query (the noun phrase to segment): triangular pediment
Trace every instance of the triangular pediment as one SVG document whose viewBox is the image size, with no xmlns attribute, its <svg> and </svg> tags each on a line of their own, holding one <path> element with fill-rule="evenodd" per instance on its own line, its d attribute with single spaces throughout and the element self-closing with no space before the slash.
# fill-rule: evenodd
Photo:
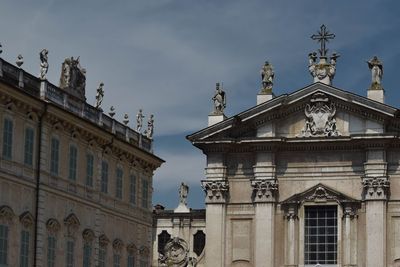
<svg viewBox="0 0 400 267">
<path fill-rule="evenodd" d="M 337 136 L 348 136 L 356 134 L 373 133 L 383 134 L 387 128 L 387 123 L 397 117 L 398 109 L 340 89 L 320 83 L 315 83 L 290 94 L 281 95 L 222 121 L 188 136 L 187 139 L 194 143 L 210 140 L 244 140 L 254 138 L 281 138 L 310 137 Z M 302 132 L 312 127 L 305 125 L 310 122 L 314 123 L 315 131 L 310 134 Z M 319 113 L 313 107 L 319 105 L 318 101 L 325 105 L 322 109 L 324 113 Z M 333 133 L 326 133 L 326 127 L 330 122 Z"/>
<path fill-rule="evenodd" d="M 331 188 L 321 183 L 320 183 L 300 193 L 296 194 L 281 202 L 282 205 L 303 204 L 301 203 L 310 202 L 320 203 L 329 202 L 335 202 L 343 204 L 348 203 L 358 203 L 359 201 L 350 197 Z"/>
</svg>

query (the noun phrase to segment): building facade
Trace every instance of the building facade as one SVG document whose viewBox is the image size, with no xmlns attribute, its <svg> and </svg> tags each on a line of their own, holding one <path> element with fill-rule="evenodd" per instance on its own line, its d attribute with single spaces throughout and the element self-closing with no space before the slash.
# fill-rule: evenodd
<svg viewBox="0 0 400 267">
<path fill-rule="evenodd" d="M 187 137 L 190 142 L 207 156 L 206 177 L 201 183 L 206 195 L 205 224 L 206 228 L 205 267 L 227 266 L 242 267 L 346 266 L 389 267 L 400 266 L 400 139 L 400 109 L 384 104 L 384 90 L 381 84 L 383 66 L 376 56 L 368 62 L 373 79 L 367 91 L 368 98 L 332 86 L 338 55 L 333 53 L 329 58 L 324 43 L 329 36 L 323 26 L 319 36 L 312 37 L 321 41 L 320 54 L 314 53 L 309 54 L 309 67 L 314 83 L 291 93 L 275 97 L 272 92 L 274 74 L 272 65 L 267 62 L 262 69 L 262 87 L 257 99 L 257 105 L 228 119 L 224 114 L 225 94 L 218 84 L 214 98 L 214 110 L 209 116 L 209 126 Z"/>
<path fill-rule="evenodd" d="M 59 87 L 52 84 L 45 78 L 48 67 L 46 50 L 41 51 L 41 73 L 39 79 L 0 58 L 0 142 L 1 146 L 0 169 L 0 266 L 128 266 L 150 266 L 152 249 L 152 173 L 164 162 L 152 152 L 152 139 L 127 126 L 128 122 L 120 123 L 113 118 L 112 112 L 108 115 L 102 112 L 100 94 L 98 95 L 97 108 L 87 104 L 85 96 L 85 71 L 76 59 L 68 59 L 64 62 Z"/>
</svg>

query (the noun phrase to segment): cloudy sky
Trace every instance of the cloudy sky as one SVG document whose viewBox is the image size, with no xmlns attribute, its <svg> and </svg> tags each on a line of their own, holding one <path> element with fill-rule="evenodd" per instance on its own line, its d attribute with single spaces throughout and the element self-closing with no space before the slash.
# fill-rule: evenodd
<svg viewBox="0 0 400 267">
<path fill-rule="evenodd" d="M 323 23 L 337 36 L 329 45 L 330 50 L 340 53 L 334 86 L 365 96 L 370 82 L 370 73 L 365 62 L 376 54 L 383 60 L 385 70 L 383 84 L 386 90 L 387 103 L 396 107 L 400 106 L 399 78 L 400 46 L 400 1 L 307 1 L 296 1 L 282 0 L 277 1 L 169 0 L 145 0 L 141 1 L 125 0 L 1 0 L 0 5 L 0 42 L 3 46 L 3 59 L 14 63 L 18 54 L 23 54 L 25 61 L 23 68 L 34 74 L 39 74 L 39 51 L 46 47 L 49 51 L 49 80 L 58 84 L 61 64 L 65 57 L 81 57 L 81 65 L 87 69 L 87 101 L 93 105 L 96 88 L 100 82 L 104 82 L 105 94 L 103 106 L 106 111 L 114 104 L 119 120 L 127 112 L 133 119 L 139 108 L 143 108 L 145 115 L 155 114 L 155 153 L 167 161 L 154 176 L 154 203 L 162 203 L 168 208 L 175 208 L 178 201 L 178 186 L 182 180 L 190 185 L 189 205 L 194 208 L 203 208 L 203 194 L 200 187 L 200 180 L 204 178 L 205 157 L 186 140 L 184 136 L 207 126 L 207 116 L 212 109 L 211 99 L 216 82 L 222 82 L 228 97 L 227 115 L 231 116 L 254 105 L 260 85 L 259 70 L 265 60 L 271 61 L 275 69 L 274 91 L 277 95 L 294 91 L 310 84 L 312 80 L 307 70 L 307 54 L 319 47 L 310 37 Z"/>
</svg>

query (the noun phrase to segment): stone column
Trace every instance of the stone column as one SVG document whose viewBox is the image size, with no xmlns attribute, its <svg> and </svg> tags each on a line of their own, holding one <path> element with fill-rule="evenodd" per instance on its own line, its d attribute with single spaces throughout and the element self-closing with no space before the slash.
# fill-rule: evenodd
<svg viewBox="0 0 400 267">
<path fill-rule="evenodd" d="M 344 205 L 343 222 L 343 261 L 343 266 L 346 267 L 357 266 L 357 220 L 358 216 L 356 214 L 356 207 L 349 205 Z"/>
<path fill-rule="evenodd" d="M 227 200 L 229 186 L 227 180 L 218 179 L 210 180 L 212 179 L 202 180 L 202 187 L 206 194 L 206 235 L 205 258 L 205 267 L 221 267 L 225 266 L 225 227 L 226 208 L 225 204 Z"/>
<path fill-rule="evenodd" d="M 267 179 L 255 179 L 250 182 L 253 188 L 253 193 L 255 209 L 255 257 L 254 266 L 261 267 L 274 267 L 274 236 L 275 196 L 278 186 L 277 182 L 275 180 Z"/>
<path fill-rule="evenodd" d="M 293 267 L 298 266 L 298 250 L 297 233 L 298 235 L 297 228 L 298 217 L 297 214 L 297 203 L 289 206 L 285 212 L 286 225 L 285 246 L 285 267 Z"/>
<path fill-rule="evenodd" d="M 364 197 L 366 204 L 366 254 L 366 267 L 386 266 L 386 208 L 390 185 L 387 174 L 386 152 L 382 149 L 371 150 L 373 149 L 367 151 L 367 162 L 364 164 L 365 174 L 362 178 L 362 184 L 364 188 Z"/>
</svg>

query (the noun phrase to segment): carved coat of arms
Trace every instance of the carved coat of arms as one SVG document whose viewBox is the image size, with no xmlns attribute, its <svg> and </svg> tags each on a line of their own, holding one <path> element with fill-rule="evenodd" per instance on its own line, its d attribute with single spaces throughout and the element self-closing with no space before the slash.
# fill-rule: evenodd
<svg viewBox="0 0 400 267">
<path fill-rule="evenodd" d="M 310 100 L 311 104 L 306 104 L 305 110 L 305 114 L 306 118 L 305 125 L 300 136 L 304 137 L 313 136 L 341 136 L 340 132 L 336 128 L 336 122 L 335 118 L 336 112 L 336 108 L 333 102 L 329 102 L 329 98 L 324 94 L 319 92 L 314 94 Z"/>
</svg>

